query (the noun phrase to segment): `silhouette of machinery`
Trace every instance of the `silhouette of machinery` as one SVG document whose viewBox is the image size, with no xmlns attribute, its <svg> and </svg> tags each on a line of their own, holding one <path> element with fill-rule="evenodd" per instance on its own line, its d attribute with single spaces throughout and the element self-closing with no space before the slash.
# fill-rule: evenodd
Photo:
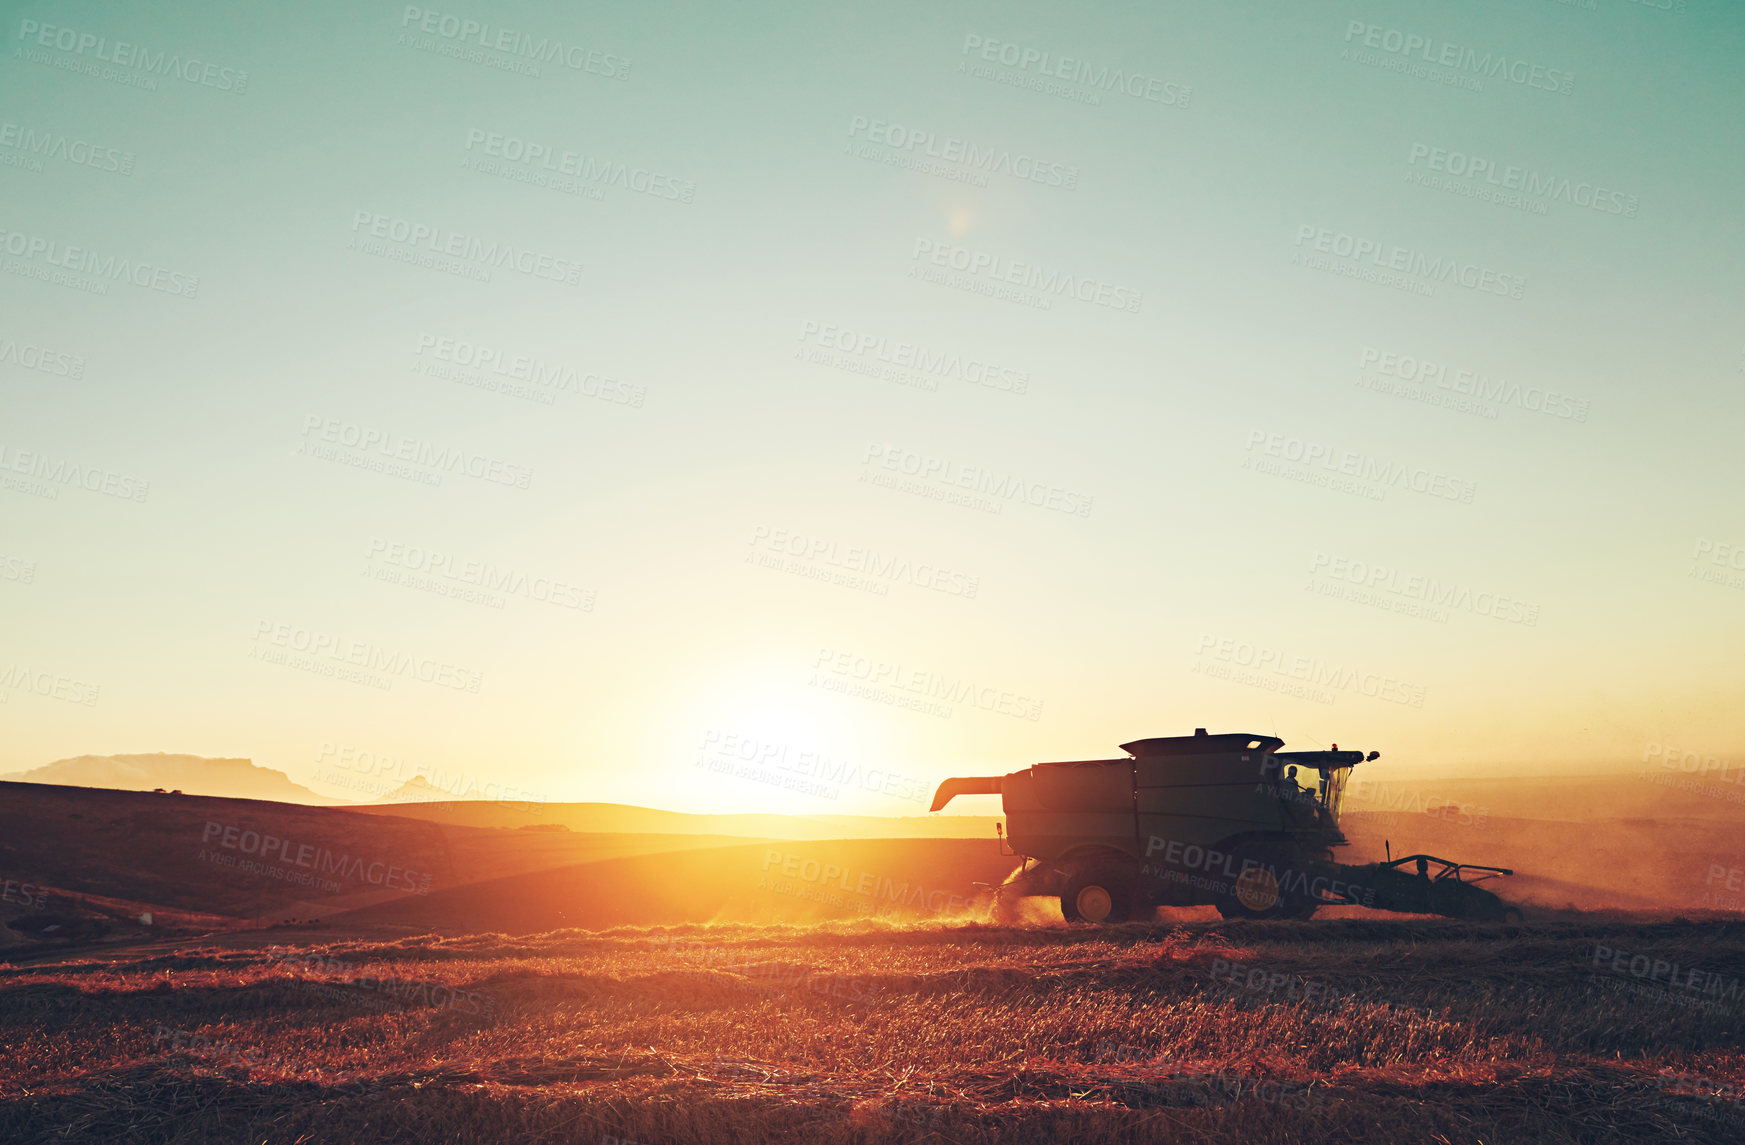
<svg viewBox="0 0 1745 1145">
<path fill-rule="evenodd" d="M 1348 842 L 1339 827 L 1340 803 L 1353 766 L 1379 758 L 1379 752 L 1329 751 L 1281 752 L 1282 739 L 1247 733 L 1208 735 L 1202 727 L 1194 735 L 1137 740 L 1122 745 L 1126 758 L 1042 763 L 1002 776 L 951 778 L 940 784 L 930 810 L 937 812 L 959 795 L 1000 794 L 1006 819 L 1001 834 L 1023 863 L 994 894 L 1002 911 L 1018 896 L 1057 896 L 1066 920 L 1110 924 L 1148 915 L 1155 906 L 1215 905 L 1225 918 L 1308 919 L 1320 906 L 1341 905 L 1487 921 L 1519 920 L 1520 911 L 1477 883 L 1514 872 L 1417 854 L 1361 866 L 1337 863 L 1332 852 Z"/>
</svg>

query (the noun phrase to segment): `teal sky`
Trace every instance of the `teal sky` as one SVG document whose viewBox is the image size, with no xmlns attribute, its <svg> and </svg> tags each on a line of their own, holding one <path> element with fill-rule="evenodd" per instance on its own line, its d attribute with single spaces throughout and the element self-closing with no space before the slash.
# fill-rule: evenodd
<svg viewBox="0 0 1745 1145">
<path fill-rule="evenodd" d="M 0 4 L 0 474 L 0 771 L 79 754 L 160 750 L 249 756 L 327 792 L 346 751 L 549 799 L 606 799 L 688 809 L 908 812 L 939 777 L 1111 754 L 1119 741 L 1208 727 L 1379 748 L 1397 775 L 1503 774 L 1525 766 L 1629 766 L 1653 743 L 1739 759 L 1745 569 L 1742 495 L 1745 14 L 1726 4 L 1480 2 L 1134 6 L 515 4 L 428 9 L 386 4 Z M 562 381 L 515 396 L 454 380 L 461 343 L 541 362 Z M 1002 385 L 873 371 L 903 343 L 1004 368 Z M 569 53 L 518 75 L 513 55 L 443 35 L 445 16 Z M 812 754 L 904 777 L 899 795 L 850 782 L 794 791 Z M 458 468 L 392 476 L 343 440 L 368 431 L 415 458 L 448 450 Z M 761 782 L 696 765 L 745 740 L 785 752 Z M 1087 515 L 982 494 L 998 513 L 945 499 L 983 474 Z M 193 298 L 100 276 L 116 259 L 199 281 Z M 490 155 L 496 136 L 549 148 L 569 189 L 533 182 L 540 166 Z M 434 270 L 382 233 L 420 226 L 463 253 Z M 1047 291 L 1045 274 L 1140 303 L 1136 313 Z M 940 155 L 994 155 L 994 173 L 888 145 L 922 131 Z M 1489 202 L 1465 157 L 1532 189 Z M 1146 99 L 1041 73 L 1130 74 Z M 1047 307 L 996 297 L 995 273 L 1025 279 Z M 468 247 L 514 251 L 535 274 L 466 257 Z M 46 279 L 81 260 L 106 294 Z M 470 561 L 508 582 L 466 601 Z M 1396 356 L 1444 364 L 1439 381 L 1405 378 Z M 1463 409 L 1462 370 L 1501 392 Z M 892 489 L 906 459 L 948 476 Z M 312 662 L 282 662 L 304 639 L 329 641 Z M 999 267 L 951 279 L 951 253 Z M 414 550 L 448 555 L 417 586 Z M 1291 462 L 1298 449 L 1326 451 L 1332 470 Z M 1361 241 L 1384 265 L 1333 256 Z M 335 674 L 375 655 L 364 683 Z"/>
</svg>

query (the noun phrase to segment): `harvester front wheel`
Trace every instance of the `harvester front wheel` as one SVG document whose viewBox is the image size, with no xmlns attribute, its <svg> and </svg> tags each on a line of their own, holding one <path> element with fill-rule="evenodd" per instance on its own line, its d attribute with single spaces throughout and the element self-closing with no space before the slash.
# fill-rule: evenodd
<svg viewBox="0 0 1745 1145">
<path fill-rule="evenodd" d="M 1129 921 L 1132 916 L 1134 895 L 1132 874 L 1113 863 L 1098 863 L 1075 872 L 1068 880 L 1060 895 L 1061 912 L 1066 921 L 1099 924 L 1114 924 Z"/>
<path fill-rule="evenodd" d="M 1281 848 L 1251 845 L 1236 852 L 1237 868 L 1241 873 L 1232 884 L 1215 895 L 1214 904 L 1223 918 L 1261 920 L 1307 919 L 1315 913 L 1317 903 L 1299 889 L 1303 880 L 1290 852 Z"/>
</svg>

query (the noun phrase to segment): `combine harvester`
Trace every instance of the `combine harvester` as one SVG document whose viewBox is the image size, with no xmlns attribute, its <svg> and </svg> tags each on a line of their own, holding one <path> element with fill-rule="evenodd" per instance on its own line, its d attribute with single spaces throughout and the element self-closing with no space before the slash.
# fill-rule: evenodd
<svg viewBox="0 0 1745 1145">
<path fill-rule="evenodd" d="M 1347 905 L 1482 921 L 1519 921 L 1521 911 L 1475 883 L 1514 872 L 1415 854 L 1355 867 L 1333 861 L 1333 849 L 1348 843 L 1337 823 L 1341 800 L 1352 766 L 1380 757 L 1375 751 L 1279 752 L 1279 738 L 1241 733 L 1208 735 L 1203 727 L 1190 736 L 1145 739 L 1123 744 L 1125 759 L 1043 763 L 1002 776 L 946 779 L 929 809 L 937 813 L 959 794 L 1000 794 L 1008 824 L 1002 834 L 1024 863 L 995 892 L 995 918 L 1009 918 L 1017 896 L 1056 896 L 1068 922 L 1113 923 L 1148 917 L 1155 906 L 1215 905 L 1225 919 L 1309 919 L 1319 906 Z M 1308 786 L 1297 778 L 1300 770 L 1318 778 Z"/>
</svg>

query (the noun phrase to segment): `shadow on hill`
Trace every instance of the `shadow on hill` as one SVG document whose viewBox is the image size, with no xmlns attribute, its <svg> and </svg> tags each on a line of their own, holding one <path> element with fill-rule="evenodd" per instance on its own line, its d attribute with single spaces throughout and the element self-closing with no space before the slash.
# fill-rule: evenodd
<svg viewBox="0 0 1745 1145">
<path fill-rule="evenodd" d="M 1017 862 L 986 840 L 861 840 L 857 841 L 779 841 L 612 859 L 494 880 L 362 908 L 330 919 L 338 928 L 375 930 L 385 924 L 452 935 L 489 931 L 524 935 L 568 927 L 602 929 L 617 926 L 716 922 L 797 923 L 872 917 L 915 919 L 980 913 L 971 905 L 977 881 L 999 883 Z"/>
</svg>

